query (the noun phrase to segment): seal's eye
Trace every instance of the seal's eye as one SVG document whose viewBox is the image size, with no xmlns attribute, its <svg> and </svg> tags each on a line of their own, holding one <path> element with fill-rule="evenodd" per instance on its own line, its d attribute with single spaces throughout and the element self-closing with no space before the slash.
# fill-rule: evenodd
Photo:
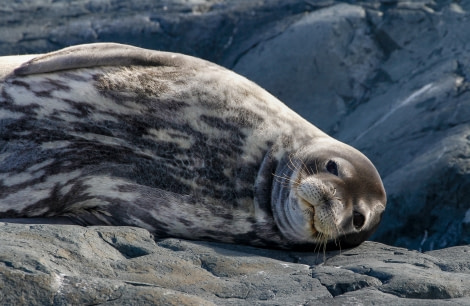
<svg viewBox="0 0 470 306">
<path fill-rule="evenodd" d="M 338 176 L 338 169 L 337 164 L 333 161 L 329 160 L 326 166 L 327 171 L 334 175 Z"/>
<path fill-rule="evenodd" d="M 355 228 L 359 230 L 360 229 L 362 228 L 365 222 L 365 218 L 362 214 L 358 212 L 354 212 L 353 215 L 353 224 Z"/>
</svg>

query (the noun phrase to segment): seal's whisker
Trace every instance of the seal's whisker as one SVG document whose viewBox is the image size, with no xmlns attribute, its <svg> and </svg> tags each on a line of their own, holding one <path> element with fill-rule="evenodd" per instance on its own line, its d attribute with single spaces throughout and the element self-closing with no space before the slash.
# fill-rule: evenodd
<svg viewBox="0 0 470 306">
<path fill-rule="evenodd" d="M 273 174 L 274 177 L 276 181 L 277 182 L 281 184 L 285 187 L 290 187 L 291 183 L 296 187 L 298 184 L 298 182 L 290 177 L 289 177 L 286 175 L 279 175 Z"/>
<path fill-rule="evenodd" d="M 300 162 L 299 171 L 303 171 L 302 170 L 306 172 L 307 176 L 314 175 L 315 173 L 305 162 L 304 160 L 300 159 L 299 162 Z"/>
<path fill-rule="evenodd" d="M 271 174 L 276 178 L 283 179 L 290 181 L 295 181 L 289 176 L 284 174 L 280 175 L 274 174 L 275 173 Z"/>
<path fill-rule="evenodd" d="M 325 233 L 322 238 L 322 243 L 321 241 L 320 248 L 321 246 L 323 250 L 323 254 L 324 260 L 325 262 L 326 254 L 327 245 L 328 241 L 327 236 Z"/>
<path fill-rule="evenodd" d="M 298 166 L 293 160 L 293 154 L 289 154 L 288 156 L 289 162 L 287 164 L 288 168 L 292 171 L 295 172 L 299 172 L 301 171 L 301 167 Z"/>
<path fill-rule="evenodd" d="M 318 231 L 317 240 L 320 242 L 315 245 L 314 252 L 316 252 L 320 251 L 323 245 L 324 241 L 323 233 L 319 232 Z"/>
</svg>

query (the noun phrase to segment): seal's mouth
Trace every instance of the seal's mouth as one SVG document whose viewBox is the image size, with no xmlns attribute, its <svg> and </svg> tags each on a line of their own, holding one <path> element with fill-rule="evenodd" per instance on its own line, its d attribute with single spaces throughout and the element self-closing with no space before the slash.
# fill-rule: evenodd
<svg viewBox="0 0 470 306">
<path fill-rule="evenodd" d="M 314 223 L 315 217 L 315 209 L 314 205 L 306 200 L 300 196 L 298 196 L 300 202 L 303 207 L 303 213 L 308 217 L 310 225 L 311 231 L 312 229 L 312 234 L 315 235 L 319 233 L 319 232 L 316 228 Z"/>
</svg>

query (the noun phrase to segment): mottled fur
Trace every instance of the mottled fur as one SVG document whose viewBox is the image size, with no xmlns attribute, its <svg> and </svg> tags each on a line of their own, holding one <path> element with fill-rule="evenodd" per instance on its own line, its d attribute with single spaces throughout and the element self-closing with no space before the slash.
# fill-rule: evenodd
<svg viewBox="0 0 470 306">
<path fill-rule="evenodd" d="M 377 225 L 385 205 L 385 193 L 375 168 L 357 151 L 331 138 L 307 122 L 265 91 L 243 77 L 211 63 L 179 54 L 151 51 L 115 44 L 95 44 L 74 47 L 34 58 L 12 73 L 7 73 L 0 85 L 0 218 L 49 218 L 79 224 L 133 225 L 147 228 L 159 237 L 171 236 L 286 248 L 315 248 L 318 243 L 337 242 L 348 235 L 359 236 L 343 243 L 357 244 L 366 238 Z M 330 180 L 324 172 L 324 162 L 336 157 L 318 156 L 316 148 L 324 150 L 341 151 L 341 158 L 360 159 L 360 164 L 369 178 L 359 189 L 370 193 L 368 202 L 347 203 L 348 194 L 342 193 L 337 201 L 348 207 L 371 206 L 367 225 L 357 233 L 347 226 L 319 238 L 314 220 L 316 207 L 310 216 L 295 221 L 305 225 L 302 229 L 288 229 L 283 219 L 284 203 L 293 203 L 287 211 L 301 202 L 290 182 L 306 174 L 304 164 L 295 165 L 288 158 L 316 163 L 321 167 L 307 174 Z M 283 183 L 275 179 L 274 175 L 283 177 Z M 335 216 L 344 212 L 334 212 Z"/>
</svg>

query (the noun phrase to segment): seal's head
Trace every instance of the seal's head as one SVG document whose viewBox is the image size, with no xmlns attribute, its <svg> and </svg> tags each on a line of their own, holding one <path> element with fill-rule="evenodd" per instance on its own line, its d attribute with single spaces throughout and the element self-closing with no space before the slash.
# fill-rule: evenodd
<svg viewBox="0 0 470 306">
<path fill-rule="evenodd" d="M 283 234 L 294 243 L 313 243 L 326 249 L 344 248 L 355 246 L 366 240 L 377 228 L 386 205 L 386 194 L 380 177 L 375 167 L 363 154 L 351 147 L 328 137 L 314 139 L 312 144 L 293 154 L 287 154 L 276 170 L 276 182 L 273 187 L 273 209 L 276 220 Z"/>
</svg>

